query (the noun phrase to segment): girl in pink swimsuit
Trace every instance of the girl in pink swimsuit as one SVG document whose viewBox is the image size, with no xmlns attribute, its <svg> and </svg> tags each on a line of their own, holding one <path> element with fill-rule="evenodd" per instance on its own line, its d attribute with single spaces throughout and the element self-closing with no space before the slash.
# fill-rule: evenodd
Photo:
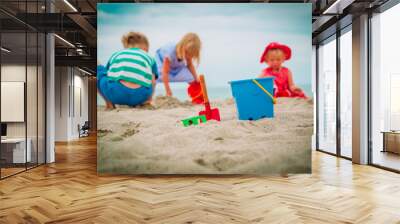
<svg viewBox="0 0 400 224">
<path fill-rule="evenodd" d="M 297 87 L 294 83 L 291 71 L 287 68 L 282 66 L 283 62 L 291 58 L 291 50 L 288 46 L 275 42 L 271 42 L 265 49 L 261 57 L 260 62 L 268 64 L 268 67 L 263 70 L 260 77 L 274 77 L 274 97 L 298 97 L 307 99 L 307 97 L 304 93 L 301 88 Z"/>
</svg>

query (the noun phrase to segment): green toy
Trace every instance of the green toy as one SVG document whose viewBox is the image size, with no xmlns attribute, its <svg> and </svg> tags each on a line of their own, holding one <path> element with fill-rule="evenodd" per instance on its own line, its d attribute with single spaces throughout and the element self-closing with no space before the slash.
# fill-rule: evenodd
<svg viewBox="0 0 400 224">
<path fill-rule="evenodd" d="M 205 115 L 199 115 L 201 116 L 196 116 L 181 120 L 183 125 L 185 126 L 183 127 L 187 127 L 193 125 L 198 125 L 200 123 L 206 123 L 207 120 Z"/>
</svg>

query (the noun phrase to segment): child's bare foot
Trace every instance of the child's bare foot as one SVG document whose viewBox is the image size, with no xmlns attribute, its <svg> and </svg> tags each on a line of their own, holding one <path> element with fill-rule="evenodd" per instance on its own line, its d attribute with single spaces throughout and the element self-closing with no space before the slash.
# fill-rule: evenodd
<svg viewBox="0 0 400 224">
<path fill-rule="evenodd" d="M 145 105 L 150 104 L 151 106 L 152 102 L 152 97 L 151 97 L 143 104 L 147 104 Z"/>
<path fill-rule="evenodd" d="M 152 99 L 150 99 L 144 103 L 145 106 L 149 108 L 154 108 L 154 105 L 152 103 Z"/>
<path fill-rule="evenodd" d="M 151 104 L 151 101 L 147 101 L 142 104 L 137 107 L 139 108 L 151 110 L 155 109 L 155 106 Z"/>
<path fill-rule="evenodd" d="M 115 109 L 115 105 L 110 102 L 106 102 L 106 106 L 105 110 L 111 110 Z"/>
<path fill-rule="evenodd" d="M 281 177 L 288 178 L 289 177 L 288 173 L 285 172 L 281 172 L 280 175 Z"/>
</svg>

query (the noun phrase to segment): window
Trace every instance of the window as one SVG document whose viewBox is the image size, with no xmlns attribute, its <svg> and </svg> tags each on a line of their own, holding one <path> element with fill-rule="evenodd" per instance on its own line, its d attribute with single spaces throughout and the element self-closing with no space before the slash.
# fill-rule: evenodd
<svg viewBox="0 0 400 224">
<path fill-rule="evenodd" d="M 340 144 L 341 142 L 340 152 L 341 156 L 352 158 L 352 36 L 351 27 L 348 27 L 351 29 L 340 36 L 340 123 Z"/>
<path fill-rule="evenodd" d="M 374 15 L 371 21 L 372 37 L 372 50 L 371 97 L 370 101 L 371 107 L 370 115 L 371 125 L 371 133 L 372 147 L 370 155 L 370 159 L 373 164 L 396 170 L 400 170 L 400 103 L 399 99 L 400 93 L 400 65 L 398 57 L 400 50 L 400 34 L 395 27 L 398 27 L 398 21 L 400 21 L 400 5 L 397 5 L 382 13 Z"/>
<path fill-rule="evenodd" d="M 318 100 L 318 149 L 324 151 L 332 153 L 336 153 L 336 41 L 333 37 L 332 40 L 319 46 L 318 51 Z"/>
<path fill-rule="evenodd" d="M 46 57 L 45 46 L 45 34 L 6 14 L 0 12 L 0 16 L 4 20 L 10 21 L 7 23 L 0 23 L 0 45 L 1 49 L 0 66 L 0 91 L 1 89 L 0 105 L 2 133 L 2 137 L 0 147 L 0 178 L 4 178 L 11 175 L 18 173 L 45 163 L 45 61 Z M 1 2 L 0 6 L 17 6 L 20 10 L 20 16 L 26 15 L 25 12 L 30 13 L 41 13 L 43 9 L 41 7 L 45 3 L 42 1 L 26 2 L 13 2 Z"/>
</svg>

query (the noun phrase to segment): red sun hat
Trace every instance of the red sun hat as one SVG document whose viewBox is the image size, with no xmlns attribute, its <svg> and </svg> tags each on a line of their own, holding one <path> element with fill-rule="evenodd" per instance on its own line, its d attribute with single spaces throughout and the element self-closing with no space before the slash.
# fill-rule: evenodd
<svg viewBox="0 0 400 224">
<path fill-rule="evenodd" d="M 279 49 L 283 51 L 285 55 L 285 60 L 289 60 L 291 57 L 291 49 L 286 45 L 281 44 L 277 42 L 271 42 L 271 43 L 267 45 L 261 57 L 260 62 L 261 63 L 263 63 L 265 59 L 265 57 L 268 51 L 274 49 Z"/>
</svg>

